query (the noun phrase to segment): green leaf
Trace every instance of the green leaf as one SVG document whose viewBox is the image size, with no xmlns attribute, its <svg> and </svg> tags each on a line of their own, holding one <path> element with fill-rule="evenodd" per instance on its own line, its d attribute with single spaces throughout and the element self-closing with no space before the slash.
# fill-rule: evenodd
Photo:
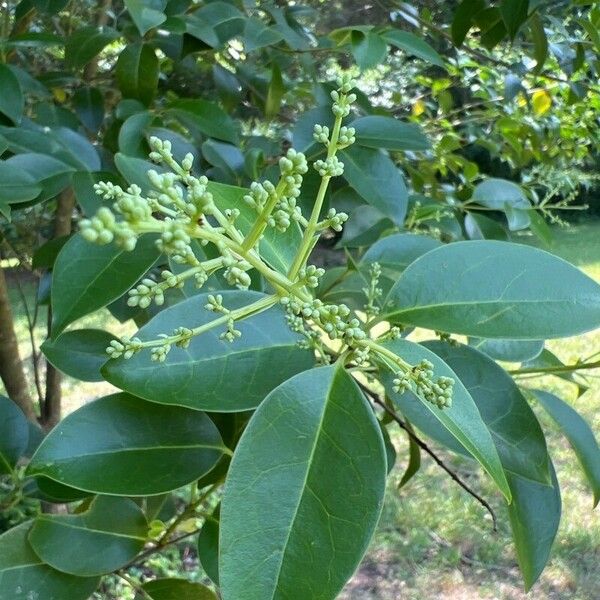
<svg viewBox="0 0 600 600">
<path fill-rule="evenodd" d="M 234 120 L 216 103 L 201 99 L 183 99 L 175 102 L 171 105 L 169 112 L 176 116 L 185 123 L 190 123 L 196 127 L 207 136 L 235 144 L 238 142 L 238 136 L 237 127 Z"/>
<path fill-rule="evenodd" d="M 499 179 L 491 178 L 486 180 L 475 187 L 471 200 L 489 208 L 504 211 L 507 217 L 509 228 L 512 232 L 526 228 L 530 225 L 529 209 L 531 209 L 531 205 L 524 192 L 521 187 L 514 183 L 503 179 Z"/>
<path fill-rule="evenodd" d="M 409 446 L 409 461 L 401 479 L 397 487 L 398 490 L 402 489 L 414 476 L 419 471 L 421 464 L 421 452 L 420 447 L 410 435 L 407 434 Z M 407 423 L 407 424 L 412 432 L 412 427 Z"/>
<path fill-rule="evenodd" d="M 45 438 L 32 458 L 27 472 L 32 475 L 42 475 L 59 482 L 92 493 L 122 496 L 142 496 L 159 494 L 176 489 L 197 479 L 210 470 L 222 454 L 223 446 L 218 430 L 204 413 L 183 408 L 150 403 L 124 393 L 119 393 L 101 398 L 83 406 L 63 419 Z"/>
<path fill-rule="evenodd" d="M 102 381 L 104 377 L 100 374 L 100 369 L 107 359 L 106 349 L 115 337 L 111 334 L 105 331 L 94 329 L 80 329 L 82 330 L 67 331 L 55 339 L 48 339 L 42 344 L 41 349 L 46 357 L 52 365 L 64 373 L 81 381 Z"/>
<path fill-rule="evenodd" d="M 152 101 L 157 91 L 159 75 L 159 60 L 153 47 L 144 43 L 128 44 L 118 57 L 116 68 L 116 78 L 118 86 L 124 98 L 130 98 L 138 100 L 148 106 Z"/>
<path fill-rule="evenodd" d="M 266 600 L 278 598 L 314 598 L 316 593 L 321 600 L 335 599 L 359 563 L 368 545 L 382 508 L 386 474 L 385 451 L 379 426 L 368 403 L 350 376 L 340 366 L 328 366 L 304 372 L 287 381 L 269 395 L 253 416 L 238 445 L 229 472 L 222 501 L 220 543 L 220 584 L 224 600 Z"/>
<path fill-rule="evenodd" d="M 533 53 L 536 61 L 535 70 L 536 72 L 540 72 L 546 61 L 548 54 L 548 41 L 542 21 L 538 13 L 536 12 L 531 16 L 529 24 L 530 28 L 531 36 L 534 46 Z"/>
<path fill-rule="evenodd" d="M 462 345 L 455 346 L 441 341 L 428 341 L 423 345 L 442 359 L 456 374 L 466 389 L 470 391 L 473 399 L 492 436 L 505 471 L 546 485 L 550 485 L 550 474 L 548 470 L 548 455 L 544 435 L 535 415 L 521 392 L 510 375 L 489 357 L 470 346 Z"/>
<path fill-rule="evenodd" d="M 26 495 L 33 497 L 38 498 L 44 501 L 52 503 L 61 504 L 78 501 L 90 497 L 91 494 L 59 483 L 45 477 L 36 477 L 29 480 L 29 484 L 33 484 Z"/>
<path fill-rule="evenodd" d="M 396 151 L 421 151 L 429 149 L 431 145 L 428 139 L 418 125 L 411 123 L 406 123 L 391 117 L 371 115 L 359 118 L 351 123 L 356 132 L 356 137 L 358 145 L 374 148 L 381 148 Z"/>
<path fill-rule="evenodd" d="M 469 239 L 476 240 L 490 239 L 499 240 L 508 240 L 508 234 L 504 227 L 497 221 L 479 214 L 473 213 L 467 213 L 464 219 L 464 229 Z"/>
<path fill-rule="evenodd" d="M 421 38 L 409 32 L 395 29 L 384 32 L 383 37 L 385 41 L 409 54 L 422 59 L 434 65 L 445 68 L 444 61 L 437 51 Z"/>
<path fill-rule="evenodd" d="M 509 482 L 513 497 L 513 502 L 508 506 L 508 510 L 513 536 L 517 551 L 518 562 L 524 578 L 526 591 L 530 589 L 542 572 L 548 560 L 551 548 L 559 526 L 561 510 L 561 502 L 559 486 L 553 466 L 550 460 L 549 466 L 552 477 L 552 486 L 540 484 L 508 473 Z"/>
<path fill-rule="evenodd" d="M 66 65 L 73 69 L 78 69 L 83 67 L 94 58 L 108 45 L 120 37 L 120 33 L 109 27 L 99 27 L 89 26 L 77 30 L 69 36 L 65 46 L 65 61 Z"/>
<path fill-rule="evenodd" d="M 367 70 L 376 67 L 385 59 L 387 51 L 387 46 L 385 40 L 378 34 L 370 31 L 364 32 L 355 29 L 351 34 L 351 43 L 352 53 L 358 66 L 362 70 Z"/>
<path fill-rule="evenodd" d="M 7 117 L 16 124 L 20 124 L 24 109 L 24 98 L 20 83 L 13 71 L 6 64 L 0 64 L 0 88 L 2 92 L 0 95 L 0 113 Z"/>
<path fill-rule="evenodd" d="M 143 36 L 150 30 L 162 24 L 167 18 L 163 11 L 167 4 L 166 0 L 124 0 L 127 9 L 139 32 Z"/>
<path fill-rule="evenodd" d="M 31 2 L 36 9 L 41 12 L 50 15 L 54 15 L 63 10 L 67 5 L 69 0 L 31 0 Z"/>
<path fill-rule="evenodd" d="M 283 39 L 283 35 L 272 27 L 266 26 L 260 19 L 254 18 L 246 18 L 242 39 L 245 51 L 248 53 L 264 47 L 276 44 Z"/>
<path fill-rule="evenodd" d="M 0 475 L 12 473 L 13 469 L 17 462 L 24 454 L 28 446 L 29 434 L 29 425 L 27 419 L 22 411 L 15 403 L 5 396 L 0 395 Z"/>
<path fill-rule="evenodd" d="M 403 176 L 388 156 L 378 150 L 354 146 L 339 152 L 340 158 L 344 164 L 344 176 L 350 185 L 370 204 L 376 208 L 398 225 L 402 226 L 406 215 L 408 199 L 408 194 Z"/>
<path fill-rule="evenodd" d="M 486 4 L 484 0 L 463 0 L 455 10 L 451 26 L 451 35 L 455 46 L 461 46 L 469 31 L 474 23 L 473 18 L 476 14 L 485 8 Z"/>
<path fill-rule="evenodd" d="M 72 100 L 74 109 L 81 122 L 90 131 L 96 133 L 100 128 L 104 120 L 104 98 L 101 91 L 97 87 L 86 86 L 78 89 L 74 92 Z"/>
<path fill-rule="evenodd" d="M 34 199 L 42 192 L 42 188 L 32 175 L 26 172 L 18 170 L 12 167 L 8 161 L 0 161 L 0 202 L 8 205 L 26 202 Z"/>
<path fill-rule="evenodd" d="M 33 551 L 26 538 L 32 522 L 26 522 L 9 530 L 0 536 L 0 600 L 15 600 L 19 598 L 35 598 L 41 600 L 87 600 L 95 590 L 99 582 L 99 578 L 88 578 L 76 577 L 59 572 L 46 565 Z"/>
<path fill-rule="evenodd" d="M 527 20 L 529 4 L 529 0 L 502 0 L 500 6 L 500 12 L 508 33 L 511 40 L 513 40 L 523 23 Z"/>
<path fill-rule="evenodd" d="M 71 515 L 41 515 L 36 518 L 29 533 L 28 540 L 35 553 L 47 564 L 61 572 L 82 577 L 100 575 L 112 572 L 126 565 L 143 549 L 147 538 L 148 526 L 145 515 L 138 505 L 131 499 L 106 496 L 97 496 L 85 512 Z"/>
<path fill-rule="evenodd" d="M 219 557 L 220 503 L 212 514 L 212 518 L 207 518 L 204 523 L 198 537 L 197 548 L 199 561 L 207 576 L 218 586 L 219 584 L 219 576 L 218 563 Z"/>
<path fill-rule="evenodd" d="M 525 371 L 531 369 L 538 373 L 538 369 L 549 369 L 554 371 L 556 366 L 560 368 L 566 366 L 557 356 L 547 349 L 543 349 L 541 353 L 533 359 L 526 362 L 520 367 Z M 585 393 L 589 388 L 585 379 L 580 374 L 566 370 L 549 373 L 549 374 L 571 383 L 577 386 L 578 393 L 578 397 Z"/>
<path fill-rule="evenodd" d="M 272 118 L 278 114 L 280 109 L 283 96 L 285 93 L 285 88 L 280 67 L 276 62 L 272 64 L 271 79 L 268 90 L 265 106 L 265 114 L 268 118 Z"/>
<path fill-rule="evenodd" d="M 153 402 L 185 406 L 199 410 L 225 412 L 238 411 L 255 408 L 272 389 L 293 375 L 312 366 L 314 362 L 310 352 L 297 347 L 298 336 L 289 331 L 281 308 L 273 307 L 269 311 L 258 314 L 235 324 L 243 335 L 233 344 L 219 338 L 223 328 L 215 328 L 193 338 L 188 349 L 172 348 L 164 362 L 159 365 L 152 361 L 149 352 L 142 352 L 127 360 L 121 358 L 109 361 L 102 371 L 106 379 L 118 387 Z M 205 309 L 208 294 L 199 294 L 162 311 L 136 334 L 142 341 L 155 338 L 162 333 L 168 333 L 183 323 L 190 329 L 216 319 L 215 314 Z M 223 290 L 223 305 L 232 310 L 249 304 L 265 296 L 258 292 Z"/>
<path fill-rule="evenodd" d="M 543 340 L 513 340 L 497 339 L 469 338 L 469 344 L 490 357 L 495 360 L 511 362 L 521 362 L 533 359 L 542 352 L 544 345 Z"/>
<path fill-rule="evenodd" d="M 58 256 L 54 267 L 52 283 L 52 338 L 58 336 L 66 326 L 83 316 L 104 307 L 128 291 L 157 260 L 160 254 L 152 236 L 141 236 L 134 252 L 127 252 L 114 245 L 100 246 L 86 242 L 80 235 L 75 235 L 64 246 Z"/>
<path fill-rule="evenodd" d="M 172 578 L 161 578 L 145 583 L 142 587 L 147 596 L 135 596 L 141 600 L 219 600 L 214 592 L 207 587 L 201 584 L 188 581 L 184 579 Z"/>
<path fill-rule="evenodd" d="M 511 495 L 498 453 L 491 435 L 471 395 L 455 372 L 436 354 L 428 348 L 403 339 L 385 342 L 384 346 L 411 364 L 418 364 L 421 360 L 426 359 L 433 363 L 435 376 L 446 376 L 455 380 L 452 407 L 441 409 L 411 392 L 400 395 L 392 391 L 392 381 L 396 375 L 387 369 L 382 373 L 382 381 L 390 397 L 412 424 L 431 436 L 429 423 L 433 423 L 430 429 L 441 431 L 441 435 L 435 435 L 437 439 L 452 449 L 460 452 L 464 449 L 477 460 L 494 481 L 504 496 L 510 501 Z"/>
<path fill-rule="evenodd" d="M 592 330 L 600 326 L 600 286 L 576 268 L 559 258 L 541 250 L 518 244 L 485 240 L 452 243 L 433 250 L 418 259 L 407 268 L 388 296 L 382 317 L 407 324 L 447 332 L 479 337 L 517 339 L 540 339 L 566 337 Z"/>
<path fill-rule="evenodd" d="M 533 394 L 556 423 L 571 445 L 591 486 L 594 497 L 594 507 L 596 507 L 600 499 L 600 448 L 591 428 L 582 416 L 571 406 L 556 396 L 547 392 L 534 389 Z"/>
</svg>

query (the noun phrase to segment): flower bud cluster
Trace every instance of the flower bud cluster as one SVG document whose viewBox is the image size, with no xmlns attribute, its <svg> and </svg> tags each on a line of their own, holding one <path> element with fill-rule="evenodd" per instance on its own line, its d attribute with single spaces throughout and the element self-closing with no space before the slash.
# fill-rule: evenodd
<svg viewBox="0 0 600 600">
<path fill-rule="evenodd" d="M 335 208 L 330 208 L 325 219 L 318 224 L 318 229 L 323 229 L 330 228 L 337 232 L 341 232 L 343 224 L 348 220 L 348 215 L 343 212 L 337 212 Z"/>
<path fill-rule="evenodd" d="M 224 278 L 230 285 L 235 286 L 239 289 L 243 290 L 248 289 L 251 283 L 251 279 L 247 272 L 252 266 L 247 262 L 242 260 L 238 260 L 229 254 L 224 257 L 223 264 L 226 268 L 223 274 Z"/>
<path fill-rule="evenodd" d="M 80 223 L 80 230 L 82 237 L 89 242 L 104 245 L 114 242 L 127 251 L 132 251 L 135 247 L 137 243 L 137 236 L 127 222 L 117 222 L 114 213 L 107 207 L 101 207 L 92 219 L 83 219 Z"/>
<path fill-rule="evenodd" d="M 325 270 L 317 267 L 313 265 L 308 265 L 308 266 L 300 270 L 298 276 L 299 281 L 303 282 L 307 287 L 312 288 L 318 288 L 320 278 L 325 274 Z"/>
<path fill-rule="evenodd" d="M 355 129 L 352 127 L 342 126 L 339 133 L 338 140 L 338 149 L 343 149 L 351 145 L 355 142 Z"/>
<path fill-rule="evenodd" d="M 327 145 L 329 141 L 329 137 L 330 133 L 329 127 L 319 124 L 315 124 L 313 132 L 313 139 L 317 142 Z"/>
<path fill-rule="evenodd" d="M 454 380 L 449 377 L 441 376 L 434 380 L 433 364 L 429 361 L 424 359 L 409 372 L 405 373 L 398 373 L 397 377 L 393 379 L 393 390 L 397 393 L 401 394 L 409 390 L 413 391 L 422 398 L 440 408 L 448 408 L 452 406 L 452 399 Z"/>
<path fill-rule="evenodd" d="M 300 221 L 303 219 L 301 209 L 297 204 L 296 198 L 292 197 L 284 197 L 277 202 L 274 212 L 268 217 L 268 225 L 276 229 L 281 232 L 285 232 L 289 227 L 292 221 Z"/>
<path fill-rule="evenodd" d="M 128 359 L 138 352 L 142 349 L 142 341 L 136 337 L 130 338 L 124 337 L 119 340 L 112 340 L 106 349 L 106 353 L 112 358 L 117 358 L 123 356 L 123 358 Z"/>
<path fill-rule="evenodd" d="M 367 314 L 374 316 L 378 314 L 380 310 L 376 303 L 383 293 L 383 290 L 378 286 L 381 273 L 381 268 L 378 262 L 375 262 L 370 265 L 369 270 L 370 279 L 368 287 L 362 288 L 363 292 L 367 298 L 367 303 L 365 306 L 365 310 Z"/>
<path fill-rule="evenodd" d="M 332 177 L 341 176 L 344 171 L 344 164 L 336 156 L 332 156 L 325 159 L 320 159 L 314 162 L 314 167 L 317 171 L 321 177 Z"/>
</svg>

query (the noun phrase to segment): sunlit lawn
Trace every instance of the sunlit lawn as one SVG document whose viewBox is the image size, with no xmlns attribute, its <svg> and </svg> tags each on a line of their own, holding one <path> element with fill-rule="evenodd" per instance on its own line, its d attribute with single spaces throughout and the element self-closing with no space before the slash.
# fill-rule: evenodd
<svg viewBox="0 0 600 600">
<path fill-rule="evenodd" d="M 361 568 L 344 591 L 343 600 L 476 599 L 510 599 L 525 598 L 511 543 L 506 516 L 501 500 L 490 482 L 469 462 L 444 455 L 462 477 L 491 501 L 500 517 L 500 531 L 494 535 L 486 512 L 445 475 L 430 459 L 424 456 L 422 469 L 401 492 L 395 491 L 406 463 L 407 445 L 402 434 L 392 436 L 398 452 L 397 464 L 390 479 L 387 501 L 377 533 Z M 600 598 L 600 519 L 591 511 L 592 496 L 570 448 L 543 413 L 535 407 L 546 431 L 563 493 L 563 518 L 554 548 L 553 557 L 541 579 L 527 598 L 594 600 Z M 549 250 L 580 266 L 586 273 L 600 281 L 600 223 L 556 231 L 554 244 Z M 549 377 L 526 383 L 552 391 L 571 401 L 589 421 L 596 432 L 600 432 L 600 372 L 588 372 L 593 387 L 577 400 L 574 387 Z M 551 342 L 547 346 L 566 363 L 600 350 L 600 331 L 576 338 Z M 65 377 L 64 403 L 66 412 L 113 389 L 109 384 L 82 384 Z M 30 358 L 26 322 L 13 279 L 12 291 L 22 355 Z M 131 332 L 131 326 L 122 326 L 105 311 L 83 321 L 78 326 L 110 328 L 115 333 Z M 24 291 L 31 299 L 32 285 L 24 283 Z M 534 238 L 520 238 L 523 243 L 535 243 Z M 43 309 L 38 320 L 42 324 L 46 321 Z M 41 327 L 36 335 L 44 335 Z"/>
</svg>

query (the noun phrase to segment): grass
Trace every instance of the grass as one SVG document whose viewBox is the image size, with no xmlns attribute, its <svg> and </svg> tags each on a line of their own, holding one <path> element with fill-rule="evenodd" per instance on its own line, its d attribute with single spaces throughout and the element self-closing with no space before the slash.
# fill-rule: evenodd
<svg viewBox="0 0 600 600">
<path fill-rule="evenodd" d="M 397 433 L 392 436 L 398 454 L 397 463 L 390 477 L 386 502 L 378 529 L 363 563 L 342 594 L 341 600 L 435 600 L 443 598 L 458 600 L 484 599 L 503 600 L 531 599 L 592 600 L 600 596 L 600 525 L 597 515 L 592 512 L 592 496 L 572 451 L 545 414 L 534 407 L 546 432 L 563 493 L 563 516 L 550 561 L 540 580 L 527 597 L 524 592 L 513 549 L 505 509 L 491 482 L 468 461 L 440 452 L 454 469 L 493 504 L 500 521 L 500 531 L 494 535 L 488 514 L 444 474 L 431 460 L 424 456 L 421 470 L 401 492 L 396 489 L 406 463 L 408 445 L 403 435 Z M 600 282 L 600 222 L 557 231 L 550 250 L 582 268 L 589 275 Z M 526 383 L 557 393 L 568 400 L 586 417 L 596 432 L 600 430 L 600 388 L 596 382 L 600 372 L 590 372 L 591 389 L 577 400 L 574 387 L 551 376 Z M 575 338 L 550 342 L 547 346 L 567 363 L 600 350 L 600 331 Z M 109 384 L 80 383 L 66 377 L 64 387 L 65 412 L 69 412 L 83 403 L 114 390 Z M 17 288 L 13 283 L 11 292 L 22 356 L 30 357 L 27 327 Z M 131 332 L 131 326 L 122 326 L 104 310 L 82 321 L 77 326 L 108 328 L 116 333 Z M 183 559 L 180 566 L 172 565 L 173 570 L 195 568 L 195 560 L 188 564 Z M 34 292 L 32 283 L 23 284 L 25 295 L 30 299 Z M 521 237 L 518 242 L 536 244 L 535 238 Z M 43 340 L 44 328 L 40 327 L 35 331 L 39 341 Z M 45 323 L 45 309 L 39 315 L 39 324 Z"/>
</svg>

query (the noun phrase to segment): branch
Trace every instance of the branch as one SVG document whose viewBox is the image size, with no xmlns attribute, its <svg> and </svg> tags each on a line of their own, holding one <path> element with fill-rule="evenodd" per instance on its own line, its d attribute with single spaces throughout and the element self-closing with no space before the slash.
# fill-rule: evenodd
<svg viewBox="0 0 600 600">
<path fill-rule="evenodd" d="M 357 381 L 358 385 L 371 400 L 375 404 L 381 407 L 407 434 L 415 443 L 435 461 L 437 465 L 441 468 L 461 487 L 484 507 L 488 511 L 491 516 L 493 524 L 493 531 L 497 533 L 497 519 L 494 511 L 488 502 L 464 482 L 459 477 L 453 470 L 449 468 L 439 456 L 420 438 L 412 431 L 396 412 L 391 409 L 381 398 L 362 383 Z"/>
<path fill-rule="evenodd" d="M 538 374 L 542 375 L 547 374 L 567 373 L 580 370 L 600 368 L 600 361 L 593 361 L 595 362 L 581 363 L 577 363 L 570 365 L 563 365 L 547 367 L 537 367 L 525 368 L 510 370 L 507 372 L 513 375 Z"/>
</svg>

